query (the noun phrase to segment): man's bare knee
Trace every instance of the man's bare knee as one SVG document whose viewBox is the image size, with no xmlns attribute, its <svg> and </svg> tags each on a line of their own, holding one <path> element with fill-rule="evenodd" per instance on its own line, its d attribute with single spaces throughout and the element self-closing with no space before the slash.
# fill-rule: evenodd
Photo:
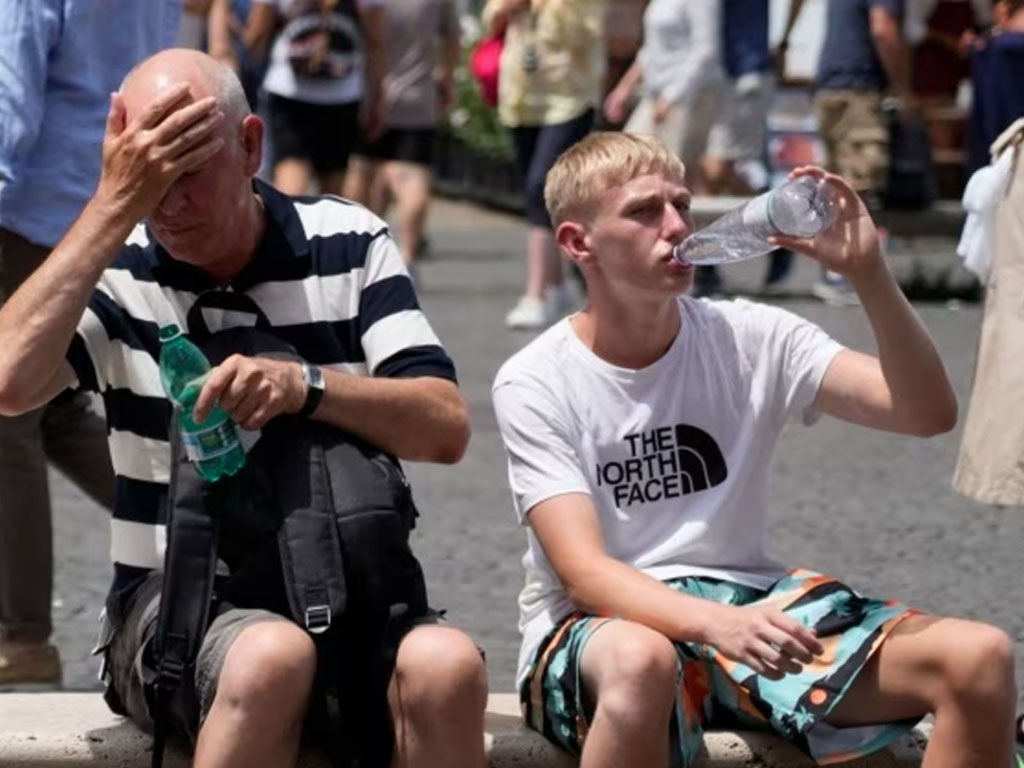
<svg viewBox="0 0 1024 768">
<path fill-rule="evenodd" d="M 287 621 L 274 621 L 249 626 L 240 633 L 229 649 L 218 683 L 216 699 L 233 708 L 249 711 L 265 710 L 282 714 L 292 709 L 301 716 L 304 712 L 316 670 L 316 650 L 311 638 L 299 627 Z"/>
<path fill-rule="evenodd" d="M 590 641 L 584 653 L 584 673 L 596 682 L 597 712 L 603 716 L 624 723 L 667 715 L 673 705 L 679 681 L 679 664 L 676 649 L 668 638 L 648 628 L 626 622 L 616 622 L 599 630 Z M 592 652 L 598 657 L 588 658 Z"/>
<path fill-rule="evenodd" d="M 413 721 L 431 720 L 439 716 L 450 717 L 456 712 L 471 714 L 482 713 L 486 706 L 487 692 L 486 669 L 477 647 L 465 634 L 455 629 L 436 626 L 423 626 L 412 631 L 401 643 L 396 661 L 393 692 L 399 699 L 397 705 L 405 719 Z"/>
</svg>

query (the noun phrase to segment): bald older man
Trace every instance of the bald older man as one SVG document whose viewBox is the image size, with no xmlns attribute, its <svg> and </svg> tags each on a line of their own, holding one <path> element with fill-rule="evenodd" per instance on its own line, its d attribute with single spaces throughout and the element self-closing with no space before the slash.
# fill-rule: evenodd
<svg viewBox="0 0 1024 768">
<path fill-rule="evenodd" d="M 118 488 L 111 543 L 115 575 L 108 603 L 108 699 L 144 726 L 150 723 L 136 664 L 141 644 L 149 638 L 159 599 L 169 463 L 168 422 L 171 411 L 159 382 L 157 328 L 171 322 L 187 328 L 186 316 L 198 293 L 217 291 L 246 293 L 305 360 L 322 365 L 325 392 L 316 404 L 300 364 L 235 356 L 213 371 L 196 406 L 203 413 L 216 401 L 245 429 L 258 429 L 277 414 L 311 411 L 309 418 L 337 426 L 401 458 L 451 463 L 461 458 L 469 436 L 466 406 L 454 382 L 454 367 L 418 308 L 410 282 L 384 224 L 360 207 L 330 198 L 290 198 L 253 178 L 260 165 L 263 123 L 249 112 L 240 84 L 229 70 L 197 51 L 170 50 L 150 58 L 134 70 L 111 100 L 99 187 L 67 235 L 0 311 L 0 413 L 13 414 L 34 408 L 75 383 L 103 394 Z M 221 610 L 207 633 L 197 662 L 196 685 L 201 722 L 171 724 L 196 738 L 195 766 L 279 766 L 294 763 L 316 666 L 315 646 L 302 628 L 267 611 Z M 400 643 L 389 692 L 398 764 L 413 766 L 482 766 L 486 677 L 480 655 L 468 637 L 453 628 L 423 623 L 410 629 Z M 215 330 L 244 322 L 226 312 Z"/>
</svg>

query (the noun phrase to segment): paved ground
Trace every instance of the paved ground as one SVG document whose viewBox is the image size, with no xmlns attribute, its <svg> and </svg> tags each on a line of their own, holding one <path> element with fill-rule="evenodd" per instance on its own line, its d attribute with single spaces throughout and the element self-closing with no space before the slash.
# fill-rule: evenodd
<svg viewBox="0 0 1024 768">
<path fill-rule="evenodd" d="M 814 428 L 786 433 L 777 451 L 770 494 L 773 550 L 786 561 L 840 574 L 865 592 L 900 598 L 914 606 L 992 621 L 1012 633 L 1018 646 L 1018 677 L 1024 679 L 1024 583 L 1021 577 L 1024 510 L 987 508 L 959 497 L 949 487 L 961 432 L 925 441 L 888 436 L 826 420 Z M 455 360 L 472 413 L 474 436 L 465 460 L 455 469 L 413 464 L 408 468 L 423 516 L 415 545 L 426 571 L 434 603 L 449 609 L 450 619 L 470 632 L 487 651 L 493 691 L 511 691 L 518 644 L 516 598 L 522 579 L 519 563 L 525 538 L 516 525 L 506 488 L 504 458 L 489 402 L 489 384 L 499 365 L 530 337 L 505 331 L 501 319 L 520 291 L 522 226 L 517 219 L 458 204 L 444 203 L 437 207 L 432 227 L 433 258 L 422 263 L 418 280 L 423 306 Z M 95 688 L 95 663 L 88 655 L 108 577 L 106 516 L 79 498 L 64 480 L 53 478 L 57 557 L 55 608 L 56 638 L 65 659 L 67 688 Z M 922 316 L 937 339 L 965 411 L 980 317 L 978 305 L 921 304 Z M 784 305 L 819 323 L 845 344 L 870 350 L 872 336 L 860 310 L 827 308 L 805 295 L 815 275 L 814 264 L 801 262 L 792 282 L 796 293 Z M 950 241 L 933 241 L 893 256 L 895 268 L 905 275 L 917 259 L 933 268 L 955 264 Z M 752 291 L 765 264 L 761 260 L 736 266 L 728 274 L 730 285 Z"/>
</svg>

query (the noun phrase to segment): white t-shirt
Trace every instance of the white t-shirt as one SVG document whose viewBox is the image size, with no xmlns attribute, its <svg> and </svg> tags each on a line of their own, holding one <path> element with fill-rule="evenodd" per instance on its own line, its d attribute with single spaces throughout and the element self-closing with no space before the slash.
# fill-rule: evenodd
<svg viewBox="0 0 1024 768">
<path fill-rule="evenodd" d="M 364 90 L 365 68 L 365 40 L 362 28 L 357 19 L 357 9 L 384 5 L 384 0 L 341 0 L 329 14 L 322 14 L 323 0 L 254 0 L 255 3 L 274 6 L 283 22 L 273 44 L 263 86 L 266 91 L 279 96 L 314 104 L 343 104 L 361 101 Z M 322 24 L 331 30 L 329 49 L 325 58 L 323 71 L 319 77 L 298 77 L 291 61 L 292 55 L 313 40 L 310 31 Z"/>
<path fill-rule="evenodd" d="M 827 367 L 842 347 L 818 327 L 782 309 L 741 300 L 718 302 L 680 297 L 681 330 L 669 350 L 656 363 L 639 370 L 616 367 L 599 358 L 581 342 L 567 319 L 557 324 L 511 358 L 499 371 L 492 390 L 496 415 L 509 458 L 509 479 L 520 522 L 542 500 L 566 493 L 588 493 L 596 508 L 608 554 L 661 580 L 687 575 L 711 576 L 763 588 L 781 577 L 785 569 L 764 552 L 765 490 L 773 448 L 787 420 L 814 421 L 812 405 Z M 575 609 L 531 529 L 527 525 L 526 582 L 519 599 L 522 643 L 517 680 L 521 683 L 539 643 L 553 626 Z"/>
</svg>

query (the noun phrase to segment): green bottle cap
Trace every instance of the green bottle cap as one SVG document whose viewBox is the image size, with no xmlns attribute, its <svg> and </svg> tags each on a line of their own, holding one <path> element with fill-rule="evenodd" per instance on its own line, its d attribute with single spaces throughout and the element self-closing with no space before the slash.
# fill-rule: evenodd
<svg viewBox="0 0 1024 768">
<path fill-rule="evenodd" d="M 178 326 L 174 324 L 170 324 L 160 328 L 159 333 L 159 340 L 162 342 L 167 342 L 177 337 L 182 335 Z"/>
</svg>

